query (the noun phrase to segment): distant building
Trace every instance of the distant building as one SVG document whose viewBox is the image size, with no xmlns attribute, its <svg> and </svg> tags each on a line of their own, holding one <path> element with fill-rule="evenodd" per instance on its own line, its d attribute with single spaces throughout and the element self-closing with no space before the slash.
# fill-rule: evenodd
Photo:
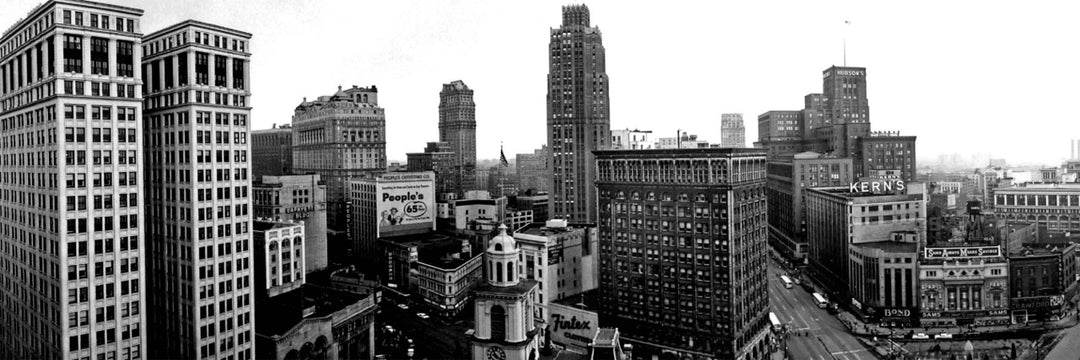
<svg viewBox="0 0 1080 360">
<path fill-rule="evenodd" d="M 658 138 L 654 149 L 684 149 L 705 148 L 709 148 L 709 142 L 702 140 L 698 140 L 698 135 L 689 135 L 685 133 L 681 133 L 678 137 L 662 137 Z"/>
<path fill-rule="evenodd" d="M 384 281 L 398 289 L 420 296 L 432 315 L 448 317 L 454 317 L 462 311 L 471 298 L 471 292 L 483 280 L 481 252 L 473 251 L 471 243 L 467 240 L 429 232 L 422 234 L 384 237 L 378 241 L 386 271 L 383 277 Z"/>
<path fill-rule="evenodd" d="M 435 179 L 436 196 L 441 196 L 444 194 L 451 193 L 458 195 L 461 187 L 458 181 L 462 179 L 456 175 L 455 164 L 456 155 L 451 151 L 449 143 L 443 142 L 428 142 L 423 153 L 407 153 L 407 171 L 414 172 L 432 171 L 436 174 Z"/>
<path fill-rule="evenodd" d="M 533 221 L 540 223 L 546 222 L 549 219 L 547 211 L 549 198 L 547 193 L 543 192 L 534 192 L 526 191 L 515 196 L 509 197 L 509 205 L 513 208 L 520 210 L 532 210 Z"/>
<path fill-rule="evenodd" d="M 455 186 L 454 190 L 459 196 L 465 191 L 475 189 L 477 179 L 473 178 L 476 165 L 476 119 L 475 110 L 476 106 L 473 100 L 474 90 L 470 89 L 463 81 L 457 80 L 447 84 L 442 84 L 442 90 L 439 94 L 440 99 L 439 108 L 439 141 L 449 144 L 449 152 L 453 152 L 452 171 L 444 174 L 453 178 L 450 182 Z"/>
<path fill-rule="evenodd" d="M 898 181 L 856 182 L 846 187 L 813 188 L 805 190 L 806 231 L 809 248 L 808 262 L 810 274 L 827 290 L 830 300 L 843 304 L 851 299 L 848 284 L 849 280 L 851 246 L 856 244 L 892 241 L 897 233 L 913 233 L 914 240 L 920 247 L 926 244 L 926 211 L 925 196 L 920 187 Z"/>
<path fill-rule="evenodd" d="M 305 283 L 306 276 L 304 226 L 303 222 L 281 221 L 264 218 L 257 218 L 253 223 L 253 238 L 254 242 L 256 275 L 255 281 L 256 289 L 256 299 L 275 296 L 298 288 Z M 200 252 L 214 251 L 210 248 L 200 248 Z"/>
<path fill-rule="evenodd" d="M 401 172 L 384 174 L 372 178 L 353 181 L 349 184 L 351 205 L 351 243 L 349 249 L 349 256 L 362 272 L 381 270 L 374 266 L 381 263 L 377 243 L 381 237 L 426 233 L 434 230 L 437 211 L 435 204 L 434 172 Z"/>
<path fill-rule="evenodd" d="M 914 181 L 916 176 L 916 154 L 915 150 L 916 136 L 900 136 L 898 132 L 874 132 L 860 137 L 855 141 L 858 151 L 854 156 L 857 177 L 874 177 L 882 171 L 889 171 L 899 176 L 889 178 L 898 178 L 908 182 Z"/>
<path fill-rule="evenodd" d="M 532 189 L 536 191 L 550 191 L 551 182 L 548 176 L 550 151 L 546 144 L 539 149 L 535 150 L 532 154 L 517 154 L 515 163 L 519 189 L 524 191 Z M 543 213 L 547 213 L 546 209 Z"/>
<path fill-rule="evenodd" d="M 503 197 L 492 197 L 487 191 L 474 190 L 465 193 L 465 198 L 447 201 L 449 212 L 443 216 L 453 219 L 454 229 L 466 229 L 472 223 L 476 221 L 489 221 L 493 223 L 503 223 L 507 217 L 507 198 Z"/>
<path fill-rule="evenodd" d="M 254 358 L 280 360 L 303 359 L 373 359 L 375 354 L 375 313 L 377 306 L 373 296 L 365 296 L 308 285 L 255 303 L 255 307 L 260 316 L 255 326 L 255 337 L 256 353 Z"/>
<path fill-rule="evenodd" d="M 285 220 L 304 221 L 305 230 L 304 238 L 305 272 L 309 273 L 324 269 L 328 266 L 329 246 L 327 239 L 326 186 L 318 174 L 306 175 L 264 176 L 260 182 L 252 183 L 252 200 L 255 217 Z"/>
<path fill-rule="evenodd" d="M 621 150 L 653 149 L 655 142 L 652 137 L 652 131 L 647 130 L 629 129 L 611 130 L 612 140 L 612 149 Z"/>
<path fill-rule="evenodd" d="M 348 228 L 349 181 L 382 173 L 387 171 L 385 111 L 378 104 L 378 89 L 374 86 L 343 89 L 339 86 L 337 92 L 332 95 L 322 96 L 313 101 L 304 100 L 296 107 L 292 118 L 293 136 L 293 171 L 300 174 L 317 173 L 327 184 L 327 225 L 331 230 L 344 231 Z"/>
<path fill-rule="evenodd" d="M 1071 243 L 1063 244 L 1048 244 L 1030 243 L 1018 252 L 1009 256 L 1009 271 L 1011 275 L 1010 298 L 1010 306 L 1013 323 L 1021 324 L 1036 321 L 1051 321 L 1063 315 L 1077 292 L 1076 269 L 1076 245 Z"/>
<path fill-rule="evenodd" d="M 993 189 L 993 195 L 994 213 L 1000 218 L 1010 221 L 1016 221 L 1036 223 L 1047 228 L 1052 231 L 1080 231 L 1080 184 L 1029 184 Z"/>
<path fill-rule="evenodd" d="M 637 356 L 658 356 L 666 350 L 684 354 L 701 353 L 724 359 L 761 359 L 767 357 L 769 329 L 767 284 L 766 155 L 761 149 L 706 148 L 701 149 L 639 150 L 596 151 L 600 264 L 600 314 L 603 325 L 618 327 L 625 335 L 624 341 L 634 343 Z M 699 291 L 705 288 L 728 293 L 728 297 L 704 296 Z"/>
<path fill-rule="evenodd" d="M 808 244 L 806 238 L 806 228 L 804 198 L 804 191 L 809 188 L 846 186 L 854 181 L 852 158 L 838 158 L 813 152 L 804 152 L 790 156 L 771 157 L 767 169 L 768 179 L 767 184 L 770 242 L 777 251 L 792 260 L 801 262 L 808 253 Z"/>
<path fill-rule="evenodd" d="M 501 197 L 514 195 L 519 191 L 518 178 L 517 173 L 512 167 L 507 164 L 502 164 L 491 167 L 488 176 L 485 180 L 486 184 L 486 188 L 493 197 Z"/>
<path fill-rule="evenodd" d="M 275 124 L 273 129 L 256 130 L 251 132 L 252 164 L 252 176 L 256 181 L 267 175 L 275 176 L 292 174 L 292 159 L 293 155 L 292 150 L 293 135 L 291 126 L 286 124 L 278 128 Z"/>
<path fill-rule="evenodd" d="M 537 303 L 542 305 L 540 309 L 541 318 L 547 319 L 546 305 L 557 300 L 583 293 L 597 288 L 599 280 L 598 267 L 599 251 L 596 226 L 587 225 L 571 225 L 561 220 L 550 220 L 545 223 L 535 223 L 519 230 L 513 235 L 523 256 L 523 278 L 537 281 L 542 284 L 537 294 Z"/>
<path fill-rule="evenodd" d="M 755 147 L 766 149 L 767 155 L 771 158 L 803 152 L 809 149 L 803 142 L 804 119 L 803 111 L 768 111 L 758 116 L 758 131 L 759 141 L 754 143 Z"/>
<path fill-rule="evenodd" d="M 743 121 L 742 114 L 736 113 L 729 114 L 721 114 L 721 140 L 720 147 L 726 147 L 741 148 L 746 147 L 745 134 L 745 129 Z"/>
<path fill-rule="evenodd" d="M 518 230 L 533 223 L 534 221 L 533 210 L 519 210 L 508 208 L 506 215 L 505 223 L 511 231 L 509 232 L 514 233 Z"/>
</svg>

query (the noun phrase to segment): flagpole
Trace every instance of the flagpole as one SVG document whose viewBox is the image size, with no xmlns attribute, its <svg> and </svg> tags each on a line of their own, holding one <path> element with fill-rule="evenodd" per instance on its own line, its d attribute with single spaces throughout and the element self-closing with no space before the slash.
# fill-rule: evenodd
<svg viewBox="0 0 1080 360">
<path fill-rule="evenodd" d="M 846 26 L 844 27 L 844 31 L 842 36 L 843 40 L 843 62 L 845 68 L 846 66 L 846 37 L 847 25 L 850 25 L 850 21 L 846 20 L 844 22 Z"/>
</svg>

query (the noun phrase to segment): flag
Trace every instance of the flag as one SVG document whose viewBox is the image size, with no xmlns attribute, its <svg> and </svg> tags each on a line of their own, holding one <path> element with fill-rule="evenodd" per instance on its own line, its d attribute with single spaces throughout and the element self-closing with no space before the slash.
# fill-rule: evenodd
<svg viewBox="0 0 1080 360">
<path fill-rule="evenodd" d="M 508 162 L 504 153 L 502 145 L 500 145 L 500 165 L 504 167 L 508 167 Z"/>
</svg>

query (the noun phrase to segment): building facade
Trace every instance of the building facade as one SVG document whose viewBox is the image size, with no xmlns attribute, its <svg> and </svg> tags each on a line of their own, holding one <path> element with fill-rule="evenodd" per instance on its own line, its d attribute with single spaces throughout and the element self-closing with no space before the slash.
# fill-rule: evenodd
<svg viewBox="0 0 1080 360">
<path fill-rule="evenodd" d="M 809 188 L 846 186 L 854 181 L 851 158 L 838 158 L 812 152 L 803 152 L 790 157 L 770 158 L 768 165 L 767 197 L 769 204 L 769 240 L 774 249 L 791 260 L 801 262 L 808 253 L 808 243 L 806 239 L 806 227 L 804 201 L 804 190 Z"/>
<path fill-rule="evenodd" d="M 901 326 L 905 327 L 918 326 L 918 297 L 919 291 L 917 261 L 919 254 L 914 232 L 908 233 L 896 233 L 893 240 L 850 245 L 848 284 L 852 299 L 851 304 L 857 314 L 868 322 L 884 324 L 886 326 Z"/>
<path fill-rule="evenodd" d="M 327 225 L 331 230 L 344 231 L 348 228 L 349 209 L 347 203 L 349 181 L 385 172 L 387 166 L 385 149 L 386 141 L 385 111 L 378 104 L 378 90 L 374 85 L 370 87 L 355 87 L 343 90 L 340 86 L 335 94 L 321 97 L 310 102 L 306 99 L 296 108 L 292 119 L 293 135 L 293 162 L 294 174 L 318 173 L 327 184 Z"/>
<path fill-rule="evenodd" d="M 377 242 L 380 237 L 426 233 L 435 230 L 436 215 L 434 181 L 436 175 L 430 171 L 417 173 L 387 173 L 370 178 L 353 181 L 349 184 L 350 192 L 349 196 L 353 208 L 351 214 L 350 244 L 347 256 L 363 271 L 381 270 L 373 267 L 381 262 Z"/>
<path fill-rule="evenodd" d="M 326 216 L 326 186 L 318 174 L 307 175 L 263 176 L 262 181 L 253 183 L 252 194 L 254 213 L 256 217 L 284 220 L 303 221 L 305 230 L 304 237 L 305 268 L 304 272 L 308 273 L 324 269 L 328 266 L 328 251 Z"/>
<path fill-rule="evenodd" d="M 550 153 L 547 145 L 543 145 L 540 149 L 536 149 L 532 154 L 517 154 L 515 163 L 519 186 L 520 190 L 524 191 L 532 189 L 535 191 L 550 191 L 551 182 L 548 176 L 550 172 L 549 161 Z"/>
<path fill-rule="evenodd" d="M 739 148 L 746 147 L 745 134 L 745 129 L 742 114 L 739 113 L 721 114 L 721 147 L 728 147 Z"/>
<path fill-rule="evenodd" d="M 875 182 L 876 188 L 868 183 L 858 183 L 843 187 L 814 188 L 805 190 L 806 234 L 809 250 L 807 259 L 810 275 L 824 288 L 823 292 L 831 301 L 842 304 L 849 304 L 851 297 L 849 283 L 851 245 L 887 241 L 892 241 L 897 234 L 909 233 L 913 242 L 924 247 L 926 243 L 926 210 L 924 194 L 917 187 L 901 182 Z M 881 189 L 886 184 L 891 184 L 888 190 Z"/>
<path fill-rule="evenodd" d="M 654 145 L 655 141 L 652 137 L 652 131 L 647 130 L 629 129 L 620 129 L 618 130 L 611 130 L 612 143 L 610 148 L 617 150 L 625 150 L 652 149 Z"/>
<path fill-rule="evenodd" d="M 270 297 L 296 289 L 305 283 L 306 278 L 305 263 L 306 253 L 305 226 L 304 222 L 282 221 L 265 218 L 257 218 L 253 223 L 253 234 L 255 250 L 255 266 L 259 270 L 255 280 L 257 298 Z"/>
<path fill-rule="evenodd" d="M 459 183 L 460 177 L 456 171 L 455 166 L 456 156 L 454 152 L 450 151 L 450 144 L 445 142 L 428 142 L 423 153 L 407 153 L 407 171 L 414 172 L 433 171 L 436 175 L 435 179 L 436 185 L 436 194 L 441 197 L 444 194 L 453 193 L 456 197 L 460 188 Z"/>
<path fill-rule="evenodd" d="M 474 90 L 470 89 L 463 81 L 457 80 L 448 84 L 444 84 L 440 93 L 439 116 L 439 141 L 449 143 L 450 151 L 454 153 L 453 172 L 450 176 L 454 177 L 453 183 L 457 186 L 454 192 L 460 195 L 469 190 L 476 189 L 474 174 L 476 165 L 476 128 L 475 105 L 473 98 Z"/>
<path fill-rule="evenodd" d="M 1040 226 L 1044 226 L 1053 231 L 1080 231 L 1080 184 L 1073 184 L 1025 184 L 1008 187 L 992 189 L 992 195 L 995 215 L 1010 222 L 1016 221 L 1036 223 Z"/>
<path fill-rule="evenodd" d="M 900 136 L 898 132 L 873 132 L 862 136 L 855 140 L 857 152 L 854 152 L 856 172 L 856 177 L 898 178 L 907 182 L 916 181 L 916 153 L 915 148 L 916 136 Z M 880 176 L 884 174 L 895 174 L 892 176 Z"/>
<path fill-rule="evenodd" d="M 601 322 L 605 327 L 618 327 L 628 342 L 635 343 L 635 353 L 658 354 L 665 350 L 720 359 L 761 359 L 767 356 L 769 325 L 766 280 L 767 235 L 766 206 L 766 152 L 757 149 L 706 148 L 669 150 L 597 151 L 599 227 Z"/>
<path fill-rule="evenodd" d="M 553 218 L 561 218 L 576 222 L 592 222 L 596 217 L 593 157 L 594 150 L 611 148 L 608 79 L 605 68 L 605 53 L 599 28 L 590 25 L 590 12 L 586 5 L 563 6 L 562 26 L 550 31 L 547 107 L 547 142 L 551 153 L 549 169 L 551 182 L 549 215 Z"/>
<path fill-rule="evenodd" d="M 259 181 L 264 176 L 276 176 L 292 174 L 292 144 L 293 138 L 291 126 L 286 124 L 278 128 L 275 124 L 273 129 L 256 130 L 251 132 L 251 145 L 253 158 L 252 167 L 252 173 L 254 181 Z"/>
<path fill-rule="evenodd" d="M 522 278 L 530 280 L 536 280 L 539 284 L 537 294 L 536 303 L 541 305 L 539 309 L 540 319 L 550 318 L 545 306 L 555 301 L 596 289 L 598 285 L 598 243 L 596 227 L 584 225 L 569 225 L 563 220 L 550 220 L 545 223 L 530 224 L 514 233 L 514 237 L 523 256 Z"/>
<path fill-rule="evenodd" d="M 5 195 L 0 201 L 0 285 L 0 358 L 80 359 L 100 357 L 145 358 L 147 349 L 145 250 L 142 171 L 138 166 L 144 162 L 142 112 L 141 10 L 92 2 L 55 0 L 37 6 L 0 35 L 0 191 Z"/>
<path fill-rule="evenodd" d="M 1071 243 L 1061 244 L 1029 244 L 1016 253 L 1009 253 L 1010 293 L 1010 307 L 1013 324 L 1021 324 L 1034 321 L 1052 321 L 1066 314 L 1067 306 L 1077 293 L 1076 268 L 1076 245 Z"/>
<path fill-rule="evenodd" d="M 145 151 L 148 158 L 145 165 L 147 235 L 149 324 L 155 330 L 150 332 L 149 356 L 153 358 L 168 357 L 197 358 L 218 357 L 253 358 L 254 307 L 252 302 L 253 262 L 250 204 L 250 170 L 248 137 L 250 126 L 250 33 L 195 21 L 185 21 L 145 36 L 143 44 Z M 227 303 L 224 309 L 211 315 L 206 309 Z"/>
<path fill-rule="evenodd" d="M 980 246 L 940 247 L 935 246 L 925 248 L 919 260 L 919 302 L 921 326 L 939 326 L 943 327 L 1005 325 L 1009 325 L 1009 267 L 1008 260 L 1003 254 L 1000 246 Z"/>
<path fill-rule="evenodd" d="M 536 293 L 538 289 L 538 281 L 522 279 L 522 275 L 518 270 L 520 253 L 514 239 L 506 233 L 506 225 L 499 225 L 500 234 L 493 238 L 484 255 L 485 281 L 475 292 L 474 315 L 475 333 L 469 338 L 472 360 L 515 360 L 538 359 L 541 343 L 540 328 L 536 324 L 543 321 L 537 315 Z"/>
<path fill-rule="evenodd" d="M 423 298 L 432 315 L 453 318 L 463 311 L 472 298 L 472 291 L 483 282 L 483 258 L 481 253 L 472 251 L 471 244 L 466 240 L 450 239 L 438 245 L 417 247 L 418 255 L 414 271 L 409 272 L 410 291 Z"/>
<path fill-rule="evenodd" d="M 259 313 L 270 314 L 259 322 L 256 330 L 257 358 L 278 360 L 309 359 L 342 360 L 351 359 L 375 359 L 375 313 L 378 306 L 374 295 L 360 295 L 308 285 L 302 287 L 258 302 L 256 306 Z"/>
</svg>

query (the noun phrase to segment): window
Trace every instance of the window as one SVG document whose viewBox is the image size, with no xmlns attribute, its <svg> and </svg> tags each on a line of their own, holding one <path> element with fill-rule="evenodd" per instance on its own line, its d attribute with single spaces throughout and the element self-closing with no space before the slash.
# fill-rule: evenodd
<svg viewBox="0 0 1080 360">
<path fill-rule="evenodd" d="M 133 58 L 133 50 L 134 42 L 118 40 L 116 43 L 117 45 L 117 75 L 123 77 L 134 77 Z M 119 24 L 119 19 L 117 19 Z"/>
<path fill-rule="evenodd" d="M 64 72 L 77 73 L 83 72 L 82 51 L 82 36 L 66 35 L 64 37 L 63 51 L 64 65 Z"/>
<path fill-rule="evenodd" d="M 195 53 L 195 61 L 196 85 L 209 85 L 209 76 L 208 72 L 209 66 L 209 54 L 200 52 Z"/>
<path fill-rule="evenodd" d="M 490 327 L 491 333 L 490 340 L 500 341 L 505 340 L 506 332 L 506 313 L 504 308 L 498 305 L 493 305 L 490 311 L 490 316 L 491 322 Z"/>
<path fill-rule="evenodd" d="M 109 40 L 105 38 L 92 37 L 90 42 L 91 48 L 90 54 L 91 68 L 91 73 L 99 75 L 108 75 L 109 71 L 108 60 L 109 56 L 108 49 L 108 44 Z M 91 19 L 96 20 L 96 16 Z"/>
</svg>

